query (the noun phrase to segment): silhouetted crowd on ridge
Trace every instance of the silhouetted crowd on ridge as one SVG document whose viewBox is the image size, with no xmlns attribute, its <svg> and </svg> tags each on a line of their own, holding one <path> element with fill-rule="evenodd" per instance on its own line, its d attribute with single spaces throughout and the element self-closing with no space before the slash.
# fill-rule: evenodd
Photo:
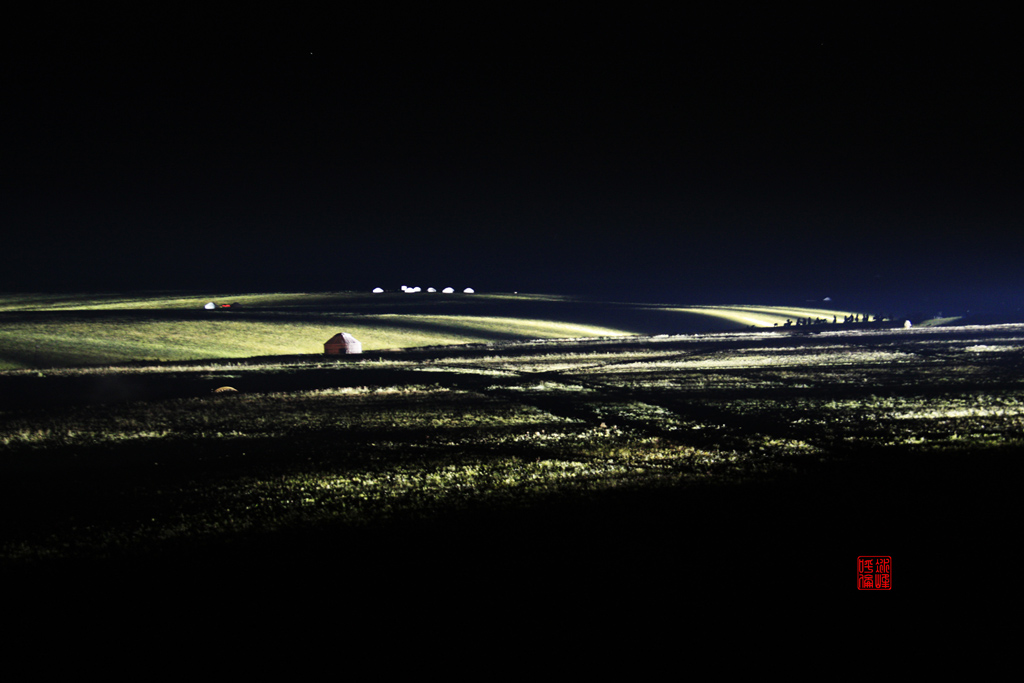
<svg viewBox="0 0 1024 683">
<path fill-rule="evenodd" d="M 825 318 L 813 318 L 809 317 L 805 318 L 797 318 L 796 321 L 788 319 L 781 326 L 788 327 L 794 326 L 799 327 L 832 324 L 840 324 L 837 316 L 833 316 L 831 321 Z M 841 324 L 861 324 L 873 322 L 883 322 L 887 320 L 892 320 L 891 316 L 882 315 L 852 314 L 844 317 Z M 775 327 L 779 326 L 779 323 L 775 323 Z"/>
</svg>

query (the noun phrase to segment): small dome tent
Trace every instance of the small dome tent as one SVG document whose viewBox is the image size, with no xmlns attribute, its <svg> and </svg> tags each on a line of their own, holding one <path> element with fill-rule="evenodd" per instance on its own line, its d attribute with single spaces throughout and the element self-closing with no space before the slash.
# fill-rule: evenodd
<svg viewBox="0 0 1024 683">
<path fill-rule="evenodd" d="M 324 354 L 330 355 L 362 354 L 362 350 L 361 343 L 355 337 L 348 333 L 338 333 L 324 343 Z"/>
</svg>

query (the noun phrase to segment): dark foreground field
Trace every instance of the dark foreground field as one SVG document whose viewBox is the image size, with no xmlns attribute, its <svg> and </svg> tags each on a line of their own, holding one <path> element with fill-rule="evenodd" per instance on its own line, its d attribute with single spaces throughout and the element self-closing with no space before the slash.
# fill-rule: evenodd
<svg viewBox="0 0 1024 683">
<path fill-rule="evenodd" d="M 455 598 L 485 608 L 557 600 L 594 605 L 608 600 L 649 606 L 736 594 L 854 597 L 858 555 L 892 556 L 892 593 L 965 594 L 1010 584 L 1012 551 L 1020 528 L 1019 484 L 1024 433 L 1024 325 L 918 329 L 782 331 L 539 342 L 367 354 L 363 358 L 331 360 L 314 356 L 239 362 L 12 373 L 0 375 L 4 574 L 74 590 L 112 590 L 141 584 L 162 593 L 213 587 L 383 600 L 395 605 Z"/>
</svg>

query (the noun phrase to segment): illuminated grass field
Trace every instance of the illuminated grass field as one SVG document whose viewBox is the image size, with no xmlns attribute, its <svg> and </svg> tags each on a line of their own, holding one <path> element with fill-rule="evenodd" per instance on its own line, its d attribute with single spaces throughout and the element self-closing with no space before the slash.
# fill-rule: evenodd
<svg viewBox="0 0 1024 683">
<path fill-rule="evenodd" d="M 689 572 L 697 560 L 731 582 L 746 580 L 749 564 L 767 552 L 819 563 L 823 573 L 837 557 L 901 550 L 908 557 L 940 551 L 946 542 L 973 549 L 1015 528 L 1024 430 L 1024 325 L 917 328 L 824 328 L 808 335 L 794 329 L 733 327 L 731 332 L 628 337 L 629 328 L 595 326 L 592 318 L 555 324 L 538 317 L 500 316 L 490 300 L 479 317 L 464 308 L 447 313 L 351 313 L 352 319 L 406 316 L 403 325 L 464 330 L 471 345 L 376 352 L 353 358 L 289 354 L 274 358 L 12 370 L 0 373 L 0 457 L 4 499 L 12 510 L 0 554 L 5 569 L 89 564 L 211 561 L 285 565 L 318 563 L 371 581 L 381 562 L 484 562 L 505 579 L 542 557 L 561 571 L 584 572 L 590 578 Z M 249 333 L 260 326 L 306 329 L 271 320 L 225 318 L 209 323 Z M 356 550 L 377 560 L 347 561 Z M 267 354 L 258 346 L 238 353 Z M 295 310 L 281 305 L 277 318 Z"/>
<path fill-rule="evenodd" d="M 547 338 L 579 338 L 737 329 L 753 325 L 769 327 L 802 317 L 842 318 L 847 312 L 818 309 L 737 306 L 680 308 L 668 306 L 584 302 L 563 297 L 528 295 L 356 294 L 352 293 L 231 294 L 208 297 L 181 294 L 126 296 L 76 295 L 11 295 L 0 298 L 0 369 L 39 368 L 122 363 L 132 361 L 177 361 L 210 358 L 235 358 L 323 353 L 323 342 L 341 330 L 361 340 L 364 351 Z M 242 304 L 236 311 L 207 311 L 202 307 L 209 301 Z"/>
</svg>

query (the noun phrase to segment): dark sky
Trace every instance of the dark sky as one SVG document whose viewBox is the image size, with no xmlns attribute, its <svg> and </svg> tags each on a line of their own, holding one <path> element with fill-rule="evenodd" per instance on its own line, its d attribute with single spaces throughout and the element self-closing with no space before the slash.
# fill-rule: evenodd
<svg viewBox="0 0 1024 683">
<path fill-rule="evenodd" d="M 576 13 L 448 10 L 221 15 L 176 10 L 42 15 L 17 27 L 4 47 L 1 290 L 98 289 L 338 290 L 407 285 L 595 294 L 696 303 L 835 301 L 970 308 L 1021 306 L 1019 264 L 1024 241 L 1022 60 L 1011 18 L 924 7 L 870 12 L 740 10 L 657 15 L 634 10 Z"/>
</svg>

